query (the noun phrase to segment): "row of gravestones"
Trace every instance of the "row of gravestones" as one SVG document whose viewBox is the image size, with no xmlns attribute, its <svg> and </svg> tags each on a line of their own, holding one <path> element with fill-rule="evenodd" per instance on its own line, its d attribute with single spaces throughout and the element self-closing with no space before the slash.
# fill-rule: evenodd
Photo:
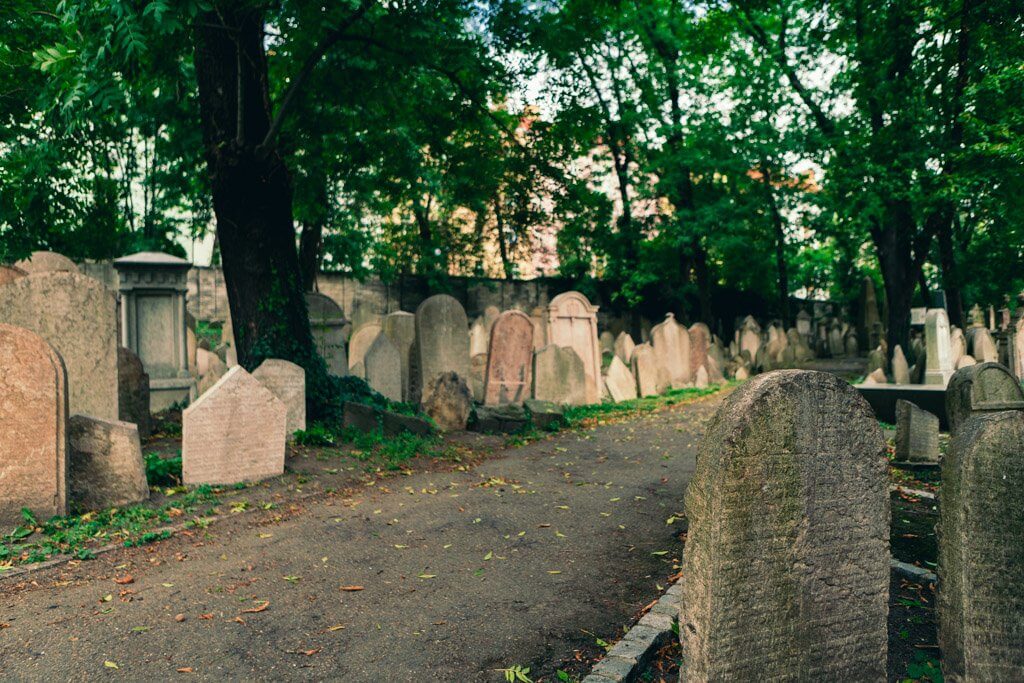
<svg viewBox="0 0 1024 683">
<path fill-rule="evenodd" d="M 728 397 L 711 422 L 700 449 L 695 473 L 684 498 L 688 527 L 682 578 L 679 633 L 683 651 L 680 680 L 886 680 L 889 577 L 889 494 L 884 443 L 875 415 L 853 387 L 831 374 L 790 370 L 759 375 Z M 986 363 L 958 370 L 948 385 L 946 396 L 952 439 L 941 468 L 937 618 L 946 680 L 1024 680 L 1024 597 L 1019 588 L 1024 575 L 1024 459 L 1024 394 L 1015 377 L 1002 365 Z"/>
</svg>

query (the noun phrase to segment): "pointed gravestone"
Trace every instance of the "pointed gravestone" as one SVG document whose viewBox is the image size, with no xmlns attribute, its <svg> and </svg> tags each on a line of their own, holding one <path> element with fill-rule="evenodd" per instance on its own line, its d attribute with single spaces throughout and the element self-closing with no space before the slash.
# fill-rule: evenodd
<svg viewBox="0 0 1024 683">
<path fill-rule="evenodd" d="M 350 373 L 355 367 L 360 366 L 365 368 L 364 359 L 367 351 L 381 332 L 381 325 L 376 322 L 369 322 L 364 324 L 353 333 L 349 342 L 348 359 Z"/>
<path fill-rule="evenodd" d="M 920 408 L 912 402 L 900 399 L 896 401 L 895 410 L 896 418 L 895 461 L 907 462 L 937 463 L 939 454 L 939 418 L 931 413 Z"/>
<path fill-rule="evenodd" d="M 148 499 L 149 491 L 141 448 L 140 436 L 136 425 L 127 422 L 104 420 L 75 414 L 69 421 L 69 496 L 76 506 L 88 510 L 99 510 L 133 504 Z"/>
<path fill-rule="evenodd" d="M 996 345 L 990 332 L 984 327 L 972 328 L 970 337 L 971 345 L 971 355 L 979 362 L 998 362 L 998 354 Z"/>
<path fill-rule="evenodd" d="M 617 356 L 612 358 L 605 377 L 605 384 L 612 399 L 616 402 L 620 402 L 637 398 L 637 388 L 635 378 L 627 367 Z"/>
<path fill-rule="evenodd" d="M 944 309 L 931 309 L 927 311 L 925 324 L 926 360 L 924 383 L 937 385 L 946 386 L 954 371 L 954 367 L 951 357 L 949 324 L 947 315 Z"/>
<path fill-rule="evenodd" d="M 966 339 L 961 329 L 955 326 L 951 328 L 950 339 L 950 355 L 954 368 L 962 356 L 966 355 Z"/>
<path fill-rule="evenodd" d="M 492 326 L 488 349 L 483 391 L 485 405 L 499 405 L 511 403 L 520 403 L 530 397 L 532 387 L 533 335 L 533 324 L 529 317 L 519 311 L 511 310 L 500 314 Z"/>
<path fill-rule="evenodd" d="M 696 471 L 686 493 L 685 504 L 689 526 L 683 570 L 679 631 L 682 645 L 682 680 L 886 680 L 889 567 L 889 500 L 884 440 L 871 408 L 851 385 L 828 373 L 786 370 L 755 377 L 728 397 L 716 413 L 701 444 Z"/>
<path fill-rule="evenodd" d="M 390 400 L 399 402 L 403 400 L 400 352 L 386 335 L 380 334 L 375 339 L 367 351 L 363 360 L 366 380 L 370 387 Z"/>
<path fill-rule="evenodd" d="M 894 348 L 892 363 L 892 368 L 893 380 L 895 384 L 907 384 L 911 383 L 910 372 L 907 360 L 900 345 L 897 344 Z"/>
<path fill-rule="evenodd" d="M 533 380 L 534 384 L 534 398 L 543 401 L 549 401 L 556 404 L 583 405 L 588 402 L 586 390 L 587 382 L 583 362 L 573 349 L 550 344 L 534 354 Z"/>
<path fill-rule="evenodd" d="M 623 331 L 618 336 L 615 341 L 614 347 L 615 355 L 619 357 L 624 363 L 629 364 L 631 363 L 635 347 L 634 341 L 628 332 Z"/>
<path fill-rule="evenodd" d="M 415 347 L 415 316 L 411 313 L 400 311 L 386 315 L 382 321 L 382 333 L 386 335 L 399 352 L 401 365 L 402 401 L 409 401 L 411 393 L 410 381 L 413 374 L 412 370 L 414 366 L 413 357 L 413 351 Z"/>
<path fill-rule="evenodd" d="M 1018 410 L 1024 408 L 1024 392 L 1016 379 L 1008 369 L 998 363 L 984 363 L 969 366 L 955 372 L 946 390 L 946 410 L 950 434 L 955 434 L 961 425 L 971 414 L 983 412 L 995 412 L 1009 410 Z"/>
<path fill-rule="evenodd" d="M 443 373 L 453 372 L 467 382 L 470 376 L 470 361 L 467 317 L 461 304 L 450 295 L 433 295 L 421 303 L 416 312 L 417 380 L 416 385 L 423 391 Z"/>
<path fill-rule="evenodd" d="M 287 411 L 286 432 L 290 439 L 295 432 L 306 428 L 306 379 L 305 370 L 297 364 L 281 359 L 266 359 L 252 374 L 255 378 L 285 405 Z"/>
<path fill-rule="evenodd" d="M 184 411 L 182 417 L 182 462 L 183 480 L 186 485 L 213 484 L 232 484 L 263 479 L 280 475 L 284 469 L 287 427 L 287 408 L 274 394 L 240 366 L 235 366 Z"/>
<path fill-rule="evenodd" d="M 691 377 L 695 377 L 699 368 L 707 365 L 708 356 L 711 345 L 712 336 L 710 331 L 706 324 L 702 323 L 696 323 L 690 326 L 688 333 L 690 350 L 689 353 L 689 369 Z"/>
<path fill-rule="evenodd" d="M 67 513 L 67 435 L 68 403 L 66 375 L 62 360 L 54 348 L 34 332 L 7 324 L 0 324 L 0 452 L 0 534 L 7 534 L 13 527 L 23 523 L 21 509 L 28 508 L 40 520 Z"/>
<path fill-rule="evenodd" d="M 316 348 L 327 364 L 330 373 L 339 376 L 347 376 L 349 367 L 345 349 L 346 321 L 340 306 L 328 296 L 313 292 L 305 295 L 309 315 L 310 327 Z"/>
<path fill-rule="evenodd" d="M 659 394 L 660 383 L 658 362 L 653 350 L 648 342 L 635 347 L 632 357 L 632 368 L 636 381 L 638 395 L 642 397 L 655 396 Z"/>
<path fill-rule="evenodd" d="M 598 343 L 597 322 L 597 306 L 592 306 L 585 296 L 578 292 L 569 291 L 558 295 L 551 302 L 548 308 L 548 336 L 550 344 L 573 349 L 583 363 L 585 378 L 584 395 L 586 403 L 595 403 L 600 400 L 601 386 L 601 356 Z"/>
<path fill-rule="evenodd" d="M 56 271 L 30 275 L 0 288 L 0 321 L 32 330 L 45 339 L 61 356 L 67 370 L 69 409 L 72 414 L 83 414 L 109 419 L 118 419 L 117 328 L 115 295 L 97 280 L 76 272 Z"/>
<path fill-rule="evenodd" d="M 651 333 L 652 345 L 661 365 L 668 373 L 671 388 L 679 389 L 689 385 L 693 379 L 690 370 L 690 348 L 689 335 L 687 329 L 676 322 L 673 314 L 668 312 L 663 322 L 652 328 Z"/>
<path fill-rule="evenodd" d="M 938 569 L 940 580 L 937 605 L 942 666 L 945 681 L 1024 681 L 1024 595 L 1020 588 L 1024 578 L 1024 498 L 1020 497 L 1024 482 L 1024 404 L 969 414 L 960 424 L 941 463 L 941 478 Z"/>
</svg>

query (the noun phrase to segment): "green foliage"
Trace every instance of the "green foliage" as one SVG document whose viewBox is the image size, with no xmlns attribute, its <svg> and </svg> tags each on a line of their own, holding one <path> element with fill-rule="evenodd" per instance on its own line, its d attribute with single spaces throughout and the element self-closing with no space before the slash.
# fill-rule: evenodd
<svg viewBox="0 0 1024 683">
<path fill-rule="evenodd" d="M 299 430 L 295 432 L 295 441 L 298 445 L 314 447 L 333 446 L 335 442 L 335 437 L 328 427 L 322 423 L 315 422 L 308 425 L 307 430 Z"/>
<path fill-rule="evenodd" d="M 147 453 L 145 457 L 145 468 L 147 481 L 150 486 L 171 487 L 180 485 L 182 481 L 182 460 L 181 456 L 165 458 L 155 453 Z"/>
</svg>

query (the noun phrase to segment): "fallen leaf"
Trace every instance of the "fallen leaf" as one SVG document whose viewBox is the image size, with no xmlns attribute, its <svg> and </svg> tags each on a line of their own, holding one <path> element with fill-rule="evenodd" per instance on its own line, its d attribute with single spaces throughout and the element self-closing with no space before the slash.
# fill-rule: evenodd
<svg viewBox="0 0 1024 683">
<path fill-rule="evenodd" d="M 246 622 L 239 616 L 237 616 L 232 619 L 228 621 L 233 622 L 241 624 L 245 624 Z"/>
<path fill-rule="evenodd" d="M 493 555 L 493 551 L 487 553 L 484 557 L 484 561 L 488 561 L 492 559 Z"/>
<path fill-rule="evenodd" d="M 210 620 L 214 617 L 213 613 L 204 613 L 206 614 L 201 614 L 199 618 L 202 620 Z"/>
<path fill-rule="evenodd" d="M 105 660 L 103 665 L 107 668 L 115 669 L 119 669 L 119 665 L 114 662 L 109 660 Z"/>
<path fill-rule="evenodd" d="M 183 614 L 179 613 L 174 618 L 176 622 L 180 623 L 185 621 L 187 617 Z"/>
<path fill-rule="evenodd" d="M 194 671 L 192 667 L 180 667 L 175 670 L 179 673 L 193 673 L 193 670 Z"/>
<path fill-rule="evenodd" d="M 364 590 L 364 587 L 360 585 L 349 585 L 347 586 L 340 586 L 340 590 L 348 592 L 353 592 L 360 591 Z"/>
<path fill-rule="evenodd" d="M 125 576 L 113 579 L 114 583 L 121 585 L 125 585 L 129 584 L 134 583 L 134 578 L 130 575 L 125 575 Z"/>
<path fill-rule="evenodd" d="M 270 601 L 268 600 L 255 607 L 243 610 L 242 609 L 242 613 L 259 613 L 264 611 L 269 608 Z"/>
<path fill-rule="evenodd" d="M 436 575 L 430 574 L 422 574 L 418 575 L 418 578 L 425 579 L 429 579 L 436 578 Z"/>
<path fill-rule="evenodd" d="M 338 625 L 332 626 L 327 629 L 327 630 L 332 632 L 341 630 L 345 628 L 345 626 L 340 624 Z"/>
<path fill-rule="evenodd" d="M 560 574 L 562 573 L 561 570 L 550 570 L 546 573 L 551 574 Z"/>
</svg>

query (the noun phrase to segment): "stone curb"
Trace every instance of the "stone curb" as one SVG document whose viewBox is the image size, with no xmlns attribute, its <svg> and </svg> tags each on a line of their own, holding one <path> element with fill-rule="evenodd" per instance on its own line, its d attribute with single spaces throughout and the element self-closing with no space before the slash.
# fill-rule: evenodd
<svg viewBox="0 0 1024 683">
<path fill-rule="evenodd" d="M 895 485 L 890 487 L 890 491 L 896 491 L 908 495 L 931 500 L 935 500 L 937 498 L 936 494 L 928 491 L 909 488 L 897 485 Z"/>
<path fill-rule="evenodd" d="M 906 578 L 916 581 L 927 582 L 933 584 L 937 582 L 937 575 L 927 569 L 899 561 L 894 558 L 890 558 L 890 567 L 898 573 Z"/>
</svg>

